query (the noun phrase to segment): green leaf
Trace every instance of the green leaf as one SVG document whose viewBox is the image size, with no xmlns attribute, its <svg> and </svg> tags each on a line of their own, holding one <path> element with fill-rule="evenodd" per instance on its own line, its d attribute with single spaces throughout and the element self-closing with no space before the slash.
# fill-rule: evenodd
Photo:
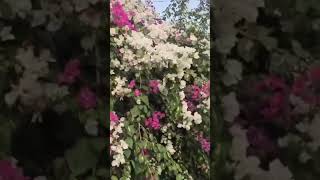
<svg viewBox="0 0 320 180">
<path fill-rule="evenodd" d="M 90 140 L 86 138 L 83 138 L 78 141 L 74 147 L 68 150 L 67 150 L 65 154 L 68 165 L 72 173 L 76 176 L 80 175 L 86 172 L 90 169 L 95 167 L 95 166 L 98 161 L 99 153 L 98 155 L 97 150 L 100 150 L 102 146 L 101 145 L 101 141 L 99 140 Z"/>
<path fill-rule="evenodd" d="M 141 101 L 146 105 L 149 107 L 150 105 L 149 104 L 149 100 L 147 96 L 143 95 L 141 96 L 140 97 Z"/>
<path fill-rule="evenodd" d="M 128 145 L 129 148 L 132 148 L 133 144 L 133 142 L 132 138 L 128 137 L 125 141 Z"/>
<path fill-rule="evenodd" d="M 112 175 L 111 180 L 117 180 L 119 179 L 115 176 L 113 176 Z"/>
<path fill-rule="evenodd" d="M 135 131 L 135 129 L 134 125 L 131 125 L 127 126 L 127 132 L 129 136 L 133 135 Z"/>
<path fill-rule="evenodd" d="M 137 107 L 139 106 L 134 106 L 130 111 L 130 112 L 132 116 L 132 118 L 136 118 L 134 117 L 139 116 L 140 112 L 139 108 Z"/>
<path fill-rule="evenodd" d="M 127 150 L 124 151 L 124 153 L 125 157 L 129 158 L 131 154 L 131 151 L 127 149 Z"/>
</svg>

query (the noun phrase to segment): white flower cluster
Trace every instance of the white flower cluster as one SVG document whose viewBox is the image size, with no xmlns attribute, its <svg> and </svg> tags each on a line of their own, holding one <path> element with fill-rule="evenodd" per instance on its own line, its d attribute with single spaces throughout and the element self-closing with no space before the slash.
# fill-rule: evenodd
<svg viewBox="0 0 320 180">
<path fill-rule="evenodd" d="M 48 66 L 48 62 L 56 62 L 51 56 L 50 51 L 45 49 L 41 51 L 38 57 L 35 56 L 33 47 L 30 46 L 26 48 L 19 48 L 16 57 L 17 63 L 15 67 L 17 74 L 23 74 L 17 85 L 12 85 L 12 90 L 5 95 L 5 99 L 6 103 L 10 106 L 14 104 L 17 100 L 19 98 L 22 105 L 29 107 L 33 106 L 40 111 L 44 107 L 46 103 L 46 99 L 54 100 L 59 97 L 62 97 L 68 94 L 68 89 L 64 86 L 59 86 L 55 83 L 43 82 L 39 81 L 39 78 L 46 77 L 49 71 Z"/>
<path fill-rule="evenodd" d="M 120 165 L 125 163 L 125 159 L 123 150 L 128 149 L 128 144 L 123 140 L 119 139 L 120 135 L 123 131 L 122 132 L 122 127 L 124 127 L 124 123 L 122 122 L 126 119 L 123 117 L 121 118 L 120 118 L 119 122 L 110 122 L 110 133 L 111 131 L 110 138 L 110 145 L 111 143 L 110 153 L 114 155 L 113 156 L 112 166 L 116 166 L 119 167 Z"/>
<path fill-rule="evenodd" d="M 172 26 L 169 25 L 165 23 L 161 23 L 163 24 L 152 24 L 147 27 L 147 29 L 149 30 L 148 37 L 149 35 L 152 39 L 156 39 L 160 40 L 165 41 L 168 39 L 169 35 L 173 30 Z"/>
<path fill-rule="evenodd" d="M 176 151 L 173 146 L 173 144 L 171 140 L 172 136 L 171 138 L 171 133 L 168 133 L 167 136 L 162 136 L 161 139 L 161 143 L 162 143 L 166 144 L 166 148 L 169 152 L 170 154 L 174 154 Z M 161 128 L 162 133 L 163 132 L 166 132 L 167 131 L 167 127 L 165 127 Z"/>
<path fill-rule="evenodd" d="M 182 101 L 182 111 L 183 119 L 182 123 L 178 123 L 178 128 L 183 128 L 187 130 L 191 130 L 190 129 L 194 121 L 195 124 L 201 124 L 202 120 L 202 119 L 201 115 L 197 112 L 194 112 L 193 116 L 191 111 L 188 111 L 188 106 L 186 101 Z M 182 95 L 182 92 L 180 92 L 180 95 Z"/>
<path fill-rule="evenodd" d="M 116 77 L 115 80 L 116 85 L 114 89 L 113 89 L 111 93 L 112 95 L 116 95 L 122 98 L 123 97 L 131 92 L 131 89 L 127 88 L 126 85 L 127 80 L 124 76 L 123 78 L 120 77 Z"/>
<path fill-rule="evenodd" d="M 133 19 L 134 23 L 138 23 L 144 20 L 146 24 L 147 23 L 150 23 L 155 22 L 156 17 L 157 19 L 157 14 L 154 13 L 150 7 L 146 6 L 138 0 L 124 0 L 123 3 L 124 5 L 125 3 L 125 8 L 127 12 L 134 12 L 134 14 Z"/>
<path fill-rule="evenodd" d="M 293 180 L 292 175 L 288 168 L 281 163 L 279 159 L 272 161 L 269 166 L 269 171 L 264 170 L 259 167 L 260 163 L 259 159 L 253 156 L 247 157 L 247 148 L 249 145 L 246 136 L 246 131 L 242 129 L 238 126 L 233 126 L 230 128 L 230 132 L 233 137 L 232 143 L 232 147 L 230 153 L 234 162 L 233 166 L 235 171 L 235 179 L 240 180 L 247 176 L 248 176 L 252 179 L 271 180 Z"/>
</svg>

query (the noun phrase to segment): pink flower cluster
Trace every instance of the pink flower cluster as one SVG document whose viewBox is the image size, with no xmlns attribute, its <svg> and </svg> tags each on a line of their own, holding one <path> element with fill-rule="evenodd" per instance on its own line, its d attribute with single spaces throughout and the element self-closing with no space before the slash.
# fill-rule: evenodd
<svg viewBox="0 0 320 180">
<path fill-rule="evenodd" d="M 200 99 L 201 95 L 201 88 L 200 87 L 196 85 L 192 85 L 192 91 L 193 89 L 192 96 L 192 100 L 197 101 Z"/>
<path fill-rule="evenodd" d="M 135 80 L 131 80 L 128 86 L 128 88 L 132 89 L 135 88 L 136 84 Z M 139 89 L 135 89 L 134 94 L 136 96 L 140 96 L 142 94 L 140 90 Z"/>
<path fill-rule="evenodd" d="M 146 126 L 152 129 L 159 130 L 161 126 L 160 125 L 160 120 L 164 118 L 165 117 L 165 113 L 159 112 L 157 111 L 153 113 L 152 117 L 150 117 L 145 120 L 145 126 Z"/>
<path fill-rule="evenodd" d="M 150 80 L 149 82 L 150 92 L 154 94 L 160 93 L 159 92 L 159 81 L 157 80 Z"/>
<path fill-rule="evenodd" d="M 320 67 L 316 67 L 312 68 L 306 73 L 296 78 L 293 85 L 292 90 L 293 94 L 300 97 L 306 102 L 312 105 L 315 105 L 320 104 L 320 94 L 318 93 L 320 80 Z"/>
<path fill-rule="evenodd" d="M 69 85 L 73 84 L 80 75 L 80 61 L 77 59 L 72 59 L 65 65 L 64 72 L 61 74 L 59 74 L 58 79 L 59 84 L 65 84 Z"/>
<path fill-rule="evenodd" d="M 119 117 L 118 116 L 115 112 L 110 112 L 110 121 L 113 122 L 118 122 L 119 121 Z"/>
<path fill-rule="evenodd" d="M 204 138 L 202 133 L 201 133 L 197 136 L 196 140 L 197 138 L 197 140 L 201 145 L 202 150 L 206 152 L 207 153 L 209 153 L 210 152 L 211 144 L 209 140 L 205 138 Z"/>
<path fill-rule="evenodd" d="M 17 167 L 11 162 L 8 160 L 0 160 L 0 180 L 30 180 L 30 178 L 23 175 L 23 170 Z"/>
<path fill-rule="evenodd" d="M 262 108 L 260 112 L 266 120 L 271 119 L 278 117 L 283 114 L 288 104 L 287 98 L 288 100 L 288 90 L 287 86 L 283 80 L 279 78 L 274 76 L 270 76 L 257 85 L 256 88 L 255 88 L 258 94 L 265 93 L 270 94 L 263 100 L 263 104 Z"/>
<path fill-rule="evenodd" d="M 197 107 L 197 106 L 201 101 L 202 100 L 209 97 L 210 95 L 210 81 L 207 81 L 209 82 L 203 84 L 201 87 L 197 85 L 196 84 L 187 86 L 185 90 L 186 97 L 186 101 L 188 106 L 188 110 L 192 112 L 196 111 Z"/>
<path fill-rule="evenodd" d="M 77 98 L 79 105 L 83 108 L 87 110 L 88 109 L 95 108 L 97 104 L 97 98 L 95 94 L 87 87 L 82 87 L 80 91 Z"/>
<path fill-rule="evenodd" d="M 122 5 L 119 1 L 116 1 L 116 2 L 112 4 L 112 9 L 111 11 L 114 23 L 119 27 L 123 27 L 127 26 L 128 27 L 132 30 L 136 29 L 135 28 L 134 26 L 130 21 L 128 15 L 124 9 Z"/>
<path fill-rule="evenodd" d="M 201 88 L 202 96 L 204 98 L 206 98 L 210 96 L 210 81 L 208 81 L 208 82 L 203 84 Z"/>
</svg>

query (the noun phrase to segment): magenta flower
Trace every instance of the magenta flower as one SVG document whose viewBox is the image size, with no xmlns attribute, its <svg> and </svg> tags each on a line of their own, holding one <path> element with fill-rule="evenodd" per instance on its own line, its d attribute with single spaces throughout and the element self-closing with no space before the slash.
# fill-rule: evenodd
<svg viewBox="0 0 320 180">
<path fill-rule="evenodd" d="M 147 156 L 150 154 L 149 150 L 145 148 L 144 147 L 141 151 L 142 155 Z"/>
<path fill-rule="evenodd" d="M 202 95 L 205 99 L 206 98 L 210 96 L 210 81 L 208 81 L 208 82 L 202 85 L 201 92 L 204 94 Z"/>
<path fill-rule="evenodd" d="M 95 94 L 87 87 L 83 87 L 82 89 L 81 87 L 80 93 L 78 95 L 77 99 L 79 104 L 82 108 L 87 109 L 95 108 L 97 104 L 97 98 Z"/>
<path fill-rule="evenodd" d="M 200 99 L 201 91 L 200 87 L 196 85 L 194 85 L 192 86 L 193 90 L 192 98 L 194 101 L 198 101 Z"/>
<path fill-rule="evenodd" d="M 149 85 L 151 93 L 155 94 L 159 93 L 159 84 L 158 80 L 150 80 L 149 83 Z"/>
<path fill-rule="evenodd" d="M 111 15 L 112 13 L 114 23 L 119 27 L 123 27 L 127 26 L 128 27 L 132 30 L 134 29 L 134 25 L 130 22 L 128 15 L 119 1 L 116 1 L 112 6 Z"/>
<path fill-rule="evenodd" d="M 118 115 L 114 112 L 110 112 L 110 118 L 111 122 L 118 122 L 119 120 L 119 119 Z"/>
<path fill-rule="evenodd" d="M 152 117 L 150 117 L 145 120 L 145 126 L 146 126 L 152 129 L 159 130 L 161 128 L 160 121 L 161 119 L 165 117 L 165 114 L 161 112 L 156 111 L 156 112 L 153 113 Z"/>
<path fill-rule="evenodd" d="M 31 178 L 23 176 L 23 170 L 17 167 L 11 162 L 8 160 L 0 160 L 0 180 L 28 180 Z"/>
<path fill-rule="evenodd" d="M 283 91 L 286 87 L 286 85 L 283 80 L 275 76 L 271 76 L 269 77 L 266 79 L 265 79 L 264 83 L 266 87 L 272 91 Z"/>
<path fill-rule="evenodd" d="M 248 153 L 252 155 L 255 155 L 263 159 L 276 157 L 275 156 L 277 152 L 277 146 L 275 140 L 271 139 L 266 130 L 262 128 L 259 128 L 252 126 L 248 129 L 247 134 L 247 138 L 249 142 L 250 146 L 248 150 Z"/>
<path fill-rule="evenodd" d="M 320 67 L 314 67 L 310 69 L 308 73 L 309 73 L 310 79 L 313 83 L 318 83 L 320 80 Z"/>
<path fill-rule="evenodd" d="M 261 111 L 262 115 L 267 119 L 271 119 L 281 115 L 286 105 L 285 98 L 284 94 L 278 93 L 272 96 L 267 100 L 267 104 Z"/>
<path fill-rule="evenodd" d="M 294 95 L 299 96 L 303 95 L 306 91 L 307 89 L 307 84 L 308 78 L 305 76 L 303 75 L 295 79 L 294 84 L 293 82 L 292 92 Z"/>
<path fill-rule="evenodd" d="M 209 153 L 210 152 L 211 144 L 209 140 L 205 138 L 204 138 L 202 133 L 201 132 L 198 136 L 197 134 L 197 139 L 196 137 L 197 140 L 201 145 L 202 150 L 206 152 L 207 153 Z"/>
<path fill-rule="evenodd" d="M 133 89 L 135 86 L 136 85 L 135 80 L 131 80 L 128 86 L 128 88 Z"/>
<path fill-rule="evenodd" d="M 74 59 L 72 60 L 71 60 L 66 64 L 64 68 L 64 72 L 58 76 L 58 82 L 61 84 L 65 84 L 70 85 L 74 83 L 76 79 L 80 76 L 80 61 L 78 59 Z"/>
<path fill-rule="evenodd" d="M 292 93 L 297 96 L 301 97 L 304 101 L 312 105 L 315 105 L 320 103 L 319 85 L 320 81 L 320 67 L 315 67 L 311 69 L 306 73 L 296 78 L 292 87 Z"/>
<path fill-rule="evenodd" d="M 141 91 L 137 89 L 135 89 L 134 94 L 134 95 L 138 97 L 139 96 L 141 95 Z"/>
<path fill-rule="evenodd" d="M 210 151 L 211 144 L 210 143 L 207 139 L 204 138 L 200 141 L 202 149 L 207 153 L 211 152 Z"/>
<path fill-rule="evenodd" d="M 195 112 L 197 108 L 197 106 L 191 101 L 187 101 L 188 110 L 192 112 Z"/>
<path fill-rule="evenodd" d="M 275 76 L 270 76 L 268 77 L 258 84 L 257 85 L 255 89 L 256 89 L 258 93 L 268 91 L 274 92 L 275 91 L 282 91 L 282 92 L 286 90 L 287 88 L 287 87 L 284 81 L 281 79 Z"/>
</svg>

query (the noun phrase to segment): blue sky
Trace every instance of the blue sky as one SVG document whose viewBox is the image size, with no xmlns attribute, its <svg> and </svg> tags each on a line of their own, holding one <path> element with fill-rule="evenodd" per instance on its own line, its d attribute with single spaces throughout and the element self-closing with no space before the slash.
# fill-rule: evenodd
<svg viewBox="0 0 320 180">
<path fill-rule="evenodd" d="M 161 14 L 170 3 L 170 0 L 153 0 L 153 3 L 157 12 Z M 189 0 L 189 8 L 191 8 L 191 9 L 196 7 L 199 3 L 199 0 Z"/>
</svg>

